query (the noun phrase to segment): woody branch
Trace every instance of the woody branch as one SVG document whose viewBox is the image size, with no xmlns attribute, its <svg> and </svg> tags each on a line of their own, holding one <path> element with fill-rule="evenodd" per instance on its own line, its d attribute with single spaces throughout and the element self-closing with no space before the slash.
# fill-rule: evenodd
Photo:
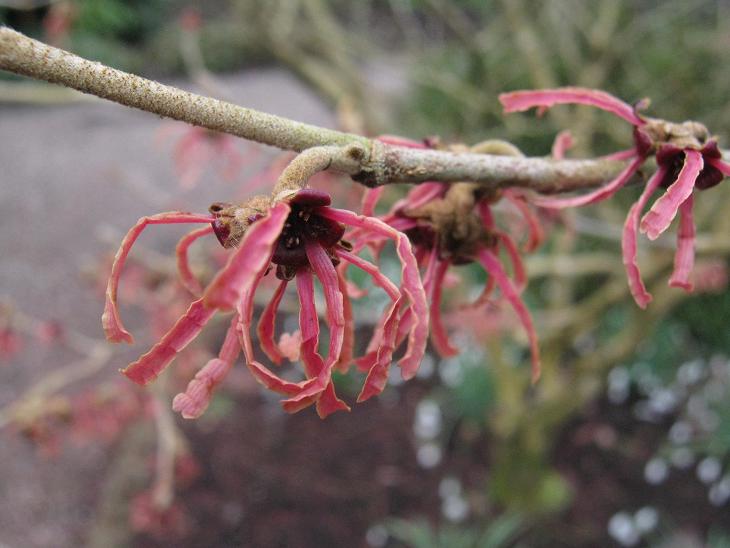
<svg viewBox="0 0 730 548">
<path fill-rule="evenodd" d="M 390 145 L 377 140 L 302 123 L 188 92 L 105 66 L 35 40 L 6 27 L 0 27 L 0 69 L 61 85 L 138 109 L 282 149 L 300 152 L 315 147 L 339 147 L 358 151 L 356 158 L 349 154 L 334 154 L 328 168 L 350 175 L 355 180 L 369 186 L 430 181 L 451 182 L 468 181 L 497 188 L 511 186 L 525 187 L 541 193 L 553 193 L 600 186 L 615 177 L 624 166 L 624 162 L 602 159 L 578 160 L 563 160 L 417 149 Z"/>
</svg>

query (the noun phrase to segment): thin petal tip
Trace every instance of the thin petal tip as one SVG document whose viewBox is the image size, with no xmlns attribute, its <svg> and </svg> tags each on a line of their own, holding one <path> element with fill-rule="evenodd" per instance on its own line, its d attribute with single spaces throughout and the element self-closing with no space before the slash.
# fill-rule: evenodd
<svg viewBox="0 0 730 548">
<path fill-rule="evenodd" d="M 694 290 L 694 283 L 687 281 L 675 280 L 671 280 L 667 283 L 670 287 L 682 289 L 691 294 Z"/>
<path fill-rule="evenodd" d="M 131 345 L 135 342 L 131 334 L 124 330 L 110 329 L 104 328 L 106 340 L 113 343 L 118 343 L 125 342 Z"/>
</svg>

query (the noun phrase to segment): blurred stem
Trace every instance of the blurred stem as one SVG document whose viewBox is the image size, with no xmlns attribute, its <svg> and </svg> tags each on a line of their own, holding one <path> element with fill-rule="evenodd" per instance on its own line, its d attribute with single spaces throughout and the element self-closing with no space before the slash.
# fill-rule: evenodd
<svg viewBox="0 0 730 548">
<path fill-rule="evenodd" d="M 178 444 L 178 435 L 169 401 L 169 395 L 167 389 L 167 378 L 164 374 L 158 381 L 151 386 L 153 398 L 153 410 L 157 437 L 156 474 L 153 491 L 153 500 L 156 507 L 160 509 L 168 509 L 172 502 L 174 497 L 174 479 L 175 461 Z"/>
<path fill-rule="evenodd" d="M 46 404 L 56 394 L 71 384 L 87 379 L 101 370 L 111 359 L 113 352 L 105 341 L 94 339 L 72 329 L 65 328 L 57 342 L 82 355 L 81 359 L 59 368 L 45 375 L 18 397 L 0 409 L 0 429 L 14 422 L 30 422 L 47 411 Z M 11 310 L 10 318 L 14 327 L 32 336 L 37 333 L 42 322 L 16 310 Z"/>
</svg>

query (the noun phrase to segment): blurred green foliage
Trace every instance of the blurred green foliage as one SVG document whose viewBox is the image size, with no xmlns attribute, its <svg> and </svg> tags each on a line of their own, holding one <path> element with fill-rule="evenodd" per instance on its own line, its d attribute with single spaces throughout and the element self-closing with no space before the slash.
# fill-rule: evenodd
<svg viewBox="0 0 730 548">
<path fill-rule="evenodd" d="M 523 524 L 521 518 L 511 515 L 505 515 L 480 528 L 449 526 L 435 529 L 425 520 L 393 520 L 386 525 L 387 532 L 397 541 L 411 548 L 501 548 L 513 545 L 514 538 L 519 532 Z"/>
</svg>

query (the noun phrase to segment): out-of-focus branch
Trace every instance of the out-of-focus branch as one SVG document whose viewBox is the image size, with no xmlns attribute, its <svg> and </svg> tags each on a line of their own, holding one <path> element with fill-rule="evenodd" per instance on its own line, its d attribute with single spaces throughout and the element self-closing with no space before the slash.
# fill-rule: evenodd
<svg viewBox="0 0 730 548">
<path fill-rule="evenodd" d="M 0 82 L 0 103 L 18 103 L 44 105 L 49 105 L 73 103 L 83 101 L 94 100 L 94 98 L 77 92 L 74 90 L 66 88 L 60 88 L 43 83 L 9 82 Z"/>
</svg>

